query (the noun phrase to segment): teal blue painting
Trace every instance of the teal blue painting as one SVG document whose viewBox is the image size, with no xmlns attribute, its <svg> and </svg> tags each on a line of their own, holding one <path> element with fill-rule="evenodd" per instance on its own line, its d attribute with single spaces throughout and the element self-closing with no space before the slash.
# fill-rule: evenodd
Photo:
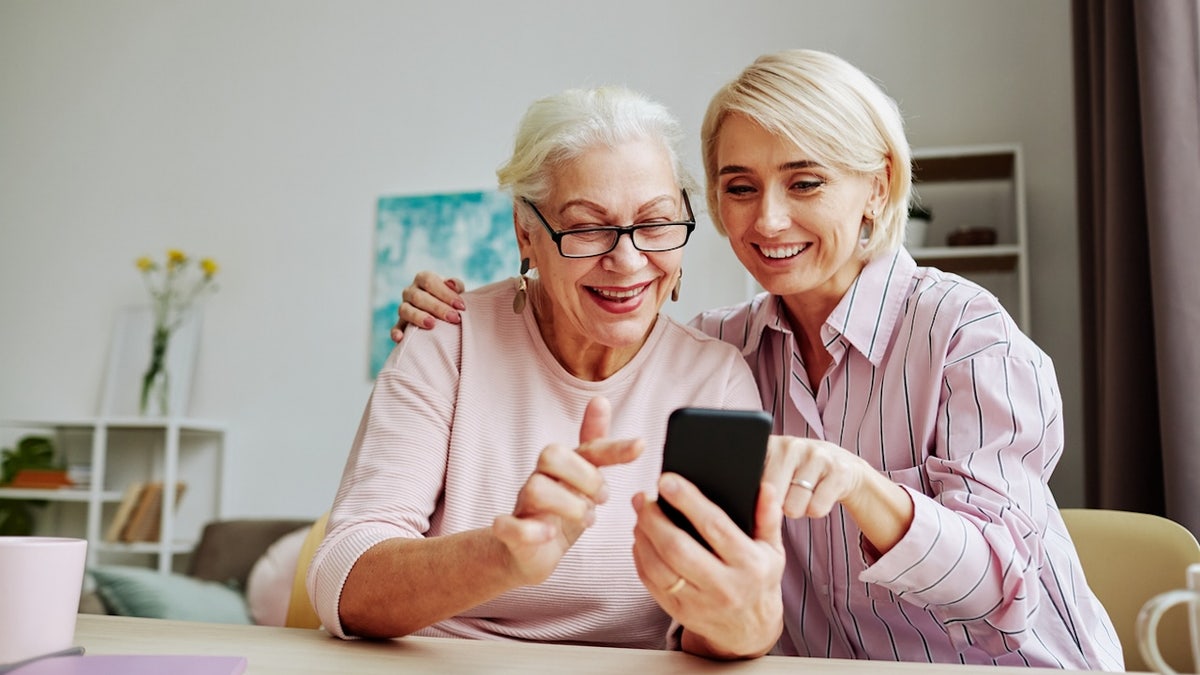
<svg viewBox="0 0 1200 675">
<path fill-rule="evenodd" d="M 403 289 L 410 284 L 416 272 L 425 269 L 432 270 L 446 277 L 457 277 L 464 280 L 469 290 L 517 274 L 519 261 L 513 228 L 511 198 L 501 191 L 481 191 L 408 196 L 385 196 L 378 199 L 372 290 L 371 347 L 369 377 L 374 378 L 394 346 L 390 338 L 390 329 L 395 323 Z"/>
</svg>

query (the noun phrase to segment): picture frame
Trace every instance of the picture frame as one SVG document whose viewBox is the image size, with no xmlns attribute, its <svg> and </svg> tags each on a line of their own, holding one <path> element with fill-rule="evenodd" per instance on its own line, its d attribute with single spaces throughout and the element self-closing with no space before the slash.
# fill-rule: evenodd
<svg viewBox="0 0 1200 675">
<path fill-rule="evenodd" d="M 403 289 L 411 284 L 416 272 L 431 270 L 446 278 L 457 277 L 472 289 L 515 275 L 518 269 L 519 255 L 514 232 L 511 196 L 499 190 L 468 191 L 386 196 L 378 198 L 371 297 L 369 379 L 376 376 L 394 347 L 389 332 L 396 322 Z"/>
</svg>

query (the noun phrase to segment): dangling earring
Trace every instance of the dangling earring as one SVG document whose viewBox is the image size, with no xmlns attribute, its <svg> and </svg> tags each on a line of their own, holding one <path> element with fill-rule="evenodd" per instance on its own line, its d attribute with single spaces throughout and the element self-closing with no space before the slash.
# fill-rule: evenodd
<svg viewBox="0 0 1200 675">
<path fill-rule="evenodd" d="M 680 296 L 681 282 L 683 274 L 682 269 L 680 269 L 678 274 L 676 283 L 671 293 L 671 299 L 673 302 L 677 302 Z"/>
<path fill-rule="evenodd" d="M 513 300 L 512 309 L 515 314 L 521 314 L 526 306 L 527 300 L 527 288 L 528 288 L 526 275 L 530 268 L 530 258 L 526 257 L 521 260 L 520 274 L 516 292 Z"/>
</svg>

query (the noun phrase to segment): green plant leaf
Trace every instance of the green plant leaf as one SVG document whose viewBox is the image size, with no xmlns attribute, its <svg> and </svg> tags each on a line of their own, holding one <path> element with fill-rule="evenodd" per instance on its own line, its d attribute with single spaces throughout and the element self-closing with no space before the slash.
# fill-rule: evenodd
<svg viewBox="0 0 1200 675">
<path fill-rule="evenodd" d="M 55 449 L 49 438 L 41 436 L 25 436 L 18 441 L 16 449 L 3 449 L 0 453 L 0 486 L 10 483 L 19 471 L 23 469 L 58 469 L 65 468 L 63 463 L 55 461 Z"/>
<path fill-rule="evenodd" d="M 0 500 L 0 536 L 27 536 L 33 534 L 34 526 L 34 516 L 31 503 L 26 500 Z"/>
</svg>

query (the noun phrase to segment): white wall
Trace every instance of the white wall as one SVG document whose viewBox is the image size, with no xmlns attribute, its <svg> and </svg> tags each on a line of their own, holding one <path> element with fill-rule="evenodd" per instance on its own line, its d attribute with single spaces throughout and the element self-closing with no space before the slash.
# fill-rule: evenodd
<svg viewBox="0 0 1200 675">
<path fill-rule="evenodd" d="M 905 111 L 914 146 L 1018 142 L 1026 148 L 1032 256 L 1034 338 L 1054 357 L 1067 401 L 1068 448 L 1055 484 L 1063 504 L 1081 501 L 1078 300 L 1068 0 L 878 0 L 816 1 L 608 0 L 602 3 L 318 0 L 128 0 L 0 1 L 0 419 L 94 414 L 114 308 L 145 299 L 132 259 L 173 246 L 220 260 L 220 291 L 208 301 L 191 414 L 228 422 L 233 431 L 226 475 L 228 515 L 315 515 L 328 507 L 369 389 L 366 373 L 374 206 L 379 195 L 492 187 L 517 119 L 529 100 L 566 87 L 613 82 L 644 90 L 670 106 L 695 136 L 707 97 L 759 53 L 800 46 L 835 50 L 881 80 Z M 723 242 L 705 226 L 690 250 L 683 300 L 670 311 L 684 318 L 702 308 L 741 299 L 746 280 Z M 699 175 L 696 142 L 688 159 Z"/>
</svg>

